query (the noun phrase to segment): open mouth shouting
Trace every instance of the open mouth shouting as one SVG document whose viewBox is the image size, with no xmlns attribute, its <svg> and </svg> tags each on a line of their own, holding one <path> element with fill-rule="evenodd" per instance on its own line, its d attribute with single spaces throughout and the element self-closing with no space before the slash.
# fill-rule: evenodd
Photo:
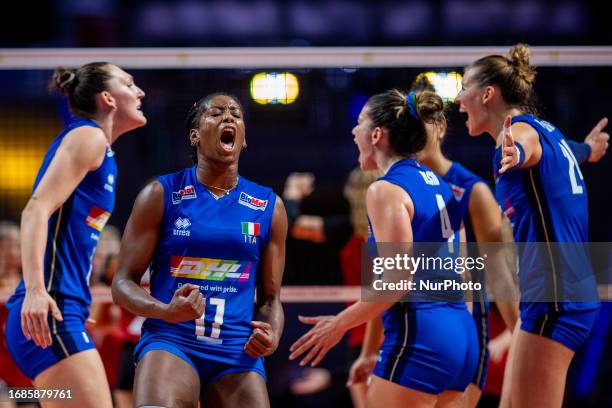
<svg viewBox="0 0 612 408">
<path fill-rule="evenodd" d="M 232 152 L 234 149 L 235 140 L 236 136 L 236 127 L 228 125 L 222 128 L 221 131 L 220 141 L 220 145 L 223 150 L 227 152 Z"/>
</svg>

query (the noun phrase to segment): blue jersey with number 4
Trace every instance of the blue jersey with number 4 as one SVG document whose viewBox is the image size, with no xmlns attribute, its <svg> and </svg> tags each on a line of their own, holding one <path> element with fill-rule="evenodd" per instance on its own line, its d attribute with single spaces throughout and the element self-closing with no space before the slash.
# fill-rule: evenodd
<svg viewBox="0 0 612 408">
<path fill-rule="evenodd" d="M 525 122 L 538 132 L 542 153 L 539 163 L 530 168 L 512 170 L 499 175 L 501 148 L 496 149 L 494 157 L 494 167 L 496 182 L 496 198 L 513 226 L 514 238 L 519 246 L 519 280 L 523 302 L 546 301 L 553 302 L 557 310 L 584 310 L 598 307 L 595 280 L 586 248 L 581 245 L 563 243 L 586 243 L 588 239 L 588 207 L 586 186 L 577 161 L 563 135 L 557 128 L 548 122 L 529 114 L 514 116 L 512 123 Z"/>
<path fill-rule="evenodd" d="M 253 329 L 250 324 L 253 319 L 255 289 L 262 253 L 269 239 L 276 196 L 270 188 L 260 186 L 239 176 L 237 186 L 227 195 L 217 199 L 196 179 L 196 166 L 158 178 L 164 189 L 164 214 L 156 251 L 151 268 L 151 295 L 165 303 L 170 303 L 174 293 L 182 285 L 193 284 L 198 286 L 205 300 L 205 311 L 200 319 L 176 323 L 171 323 L 154 319 L 147 319 L 143 326 L 143 337 L 150 335 L 159 335 L 171 338 L 176 346 L 188 348 L 223 362 L 233 363 L 252 358 L 245 354 L 243 349 Z"/>
<path fill-rule="evenodd" d="M 445 300 L 452 302 L 463 302 L 463 292 L 448 287 L 441 290 L 436 290 L 434 284 L 453 281 L 460 282 L 462 277 L 452 268 L 442 268 L 437 261 L 442 260 L 449 262 L 457 256 L 459 251 L 459 231 L 461 224 L 461 214 L 460 205 L 455 199 L 449 185 L 433 172 L 413 159 L 402 159 L 392 165 L 386 173 L 378 179 L 398 186 L 407 192 L 413 204 L 414 211 L 411 224 L 414 245 L 412 258 L 421 258 L 421 266 L 412 276 L 412 280 L 415 284 L 415 290 L 410 290 L 408 308 L 426 308 L 443 305 Z M 376 242 L 376 238 L 372 232 L 369 243 Z"/>
</svg>

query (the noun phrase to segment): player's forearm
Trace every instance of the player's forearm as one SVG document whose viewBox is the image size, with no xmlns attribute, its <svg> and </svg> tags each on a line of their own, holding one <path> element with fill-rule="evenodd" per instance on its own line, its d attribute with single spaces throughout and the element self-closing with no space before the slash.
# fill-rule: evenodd
<svg viewBox="0 0 612 408">
<path fill-rule="evenodd" d="M 113 302 L 126 309 L 133 314 L 149 318 L 166 320 L 167 315 L 168 305 L 156 299 L 148 292 L 134 281 L 123 277 L 118 276 L 113 280 L 112 287 L 112 292 Z"/>
<path fill-rule="evenodd" d="M 385 302 L 381 301 L 373 302 L 366 302 L 360 301 L 350 306 L 336 316 L 337 320 L 345 331 L 369 321 L 378 316 L 393 305 L 396 302 Z"/>
<path fill-rule="evenodd" d="M 368 322 L 366 328 L 362 347 L 360 355 L 365 356 L 372 356 L 377 354 L 380 348 L 383 337 L 383 325 L 381 317 L 377 316 Z"/>
<path fill-rule="evenodd" d="M 275 296 L 268 299 L 264 299 L 261 303 L 259 302 L 254 316 L 254 320 L 261 321 L 269 323 L 276 336 L 277 339 L 280 339 L 284 328 L 284 313 L 279 296 Z"/>
<path fill-rule="evenodd" d="M 36 290 L 45 288 L 44 277 L 44 253 L 46 245 L 48 230 L 48 215 L 37 206 L 31 200 L 23 210 L 21 218 L 21 253 L 24 283 L 27 290 Z"/>
</svg>

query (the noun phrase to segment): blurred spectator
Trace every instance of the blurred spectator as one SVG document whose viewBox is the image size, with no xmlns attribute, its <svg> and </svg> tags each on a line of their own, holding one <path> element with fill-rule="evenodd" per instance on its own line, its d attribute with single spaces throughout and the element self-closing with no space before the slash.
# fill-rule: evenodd
<svg viewBox="0 0 612 408">
<path fill-rule="evenodd" d="M 361 255 L 362 245 L 367 242 L 369 228 L 366 207 L 366 193 L 369 186 L 380 176 L 380 172 L 372 171 L 364 172 L 358 167 L 352 170 L 344 187 L 344 194 L 350 205 L 350 221 L 353 233 L 351 237 L 341 250 L 340 257 L 344 286 L 361 286 Z M 348 332 L 349 362 L 355 361 L 360 354 L 365 332 L 365 324 L 352 329 Z M 349 389 L 354 408 L 365 407 L 366 384 L 361 383 L 351 385 Z"/>
<path fill-rule="evenodd" d="M 114 303 L 96 302 L 95 297 L 90 310 L 91 320 L 95 323 L 90 327 L 92 337 L 101 354 L 109 384 L 111 388 L 115 407 L 120 408 L 132 406 L 132 394 L 134 371 L 133 354 L 133 342 L 137 342 L 139 334 L 139 326 L 135 332 L 136 336 L 132 338 L 130 334 L 130 323 L 135 317 Z M 99 243 L 92 260 L 92 271 L 90 283 L 92 287 L 105 288 L 110 287 L 116 271 L 121 238 L 119 230 L 115 227 L 108 225 L 104 229 L 100 237 Z"/>
<path fill-rule="evenodd" d="M 92 269 L 90 279 L 90 287 L 109 287 L 116 267 L 116 263 L 121 239 L 118 229 L 108 224 L 103 230 L 100 236 L 98 246 L 95 251 L 92 260 Z M 89 320 L 91 332 L 94 342 L 100 348 L 105 338 L 108 334 L 118 330 L 120 312 L 119 307 L 111 303 L 104 303 L 98 302 L 94 298 L 90 308 L 90 320 Z M 95 327 L 90 325 L 95 322 Z"/>
<path fill-rule="evenodd" d="M 0 221 L 0 292 L 7 294 L 11 293 L 19 283 L 21 278 L 20 228 L 16 223 L 8 221 Z M 32 387 L 31 381 L 23 375 L 12 360 L 5 344 L 5 325 L 8 312 L 3 302 L 0 307 L 0 401 L 5 401 L 7 397 L 5 387 Z M 16 405 L 5 402 L 1 402 L 0 406 L 11 407 Z M 19 407 L 27 406 L 32 407 L 37 404 L 23 404 Z"/>
<path fill-rule="evenodd" d="M 340 285 L 342 281 L 339 252 L 352 234 L 348 213 L 348 203 L 340 192 L 336 189 L 327 189 L 323 186 L 315 187 L 314 183 L 315 179 L 312 173 L 291 173 L 286 180 L 283 198 L 287 212 L 289 224 L 289 233 L 287 241 L 286 269 L 283 281 L 283 285 Z"/>
<path fill-rule="evenodd" d="M 20 239 L 20 231 L 19 227 L 16 223 L 8 221 L 0 221 L 0 289 L 11 292 L 17 287 L 21 279 L 21 262 Z"/>
<path fill-rule="evenodd" d="M 90 286 L 95 286 L 100 285 L 109 286 L 112 281 L 112 275 L 114 275 L 114 270 L 117 256 L 119 252 L 121 237 L 119 230 L 115 227 L 111 225 L 107 225 L 101 233 L 98 245 L 94 253 L 92 260 L 92 271 L 90 279 Z"/>
<path fill-rule="evenodd" d="M 330 216 L 308 214 L 302 201 L 314 192 L 314 176 L 310 173 L 293 173 L 287 178 L 283 195 L 290 223 L 290 235 L 292 239 L 322 246 L 327 245 L 330 249 L 328 263 L 336 262 L 342 272 L 342 284 L 350 286 L 359 286 L 361 282 L 361 248 L 363 243 L 367 242 L 368 226 L 365 199 L 367 188 L 380 175 L 376 172 L 363 172 L 358 167 L 350 172 L 342 193 L 349 204 L 349 212 Z M 297 378 L 291 386 L 292 391 L 300 390 L 301 395 L 317 387 L 313 385 L 329 387 L 329 381 L 322 381 L 325 377 L 322 372 L 304 371 L 302 376 Z M 349 351 L 345 357 L 351 363 L 359 354 L 364 334 L 365 324 L 349 331 L 348 338 Z M 363 407 L 365 403 L 365 385 L 359 384 L 350 387 L 351 399 L 355 407 Z M 345 382 L 349 367 L 347 363 L 341 373 L 336 373 L 337 380 Z M 299 263 L 312 262 L 311 258 L 306 254 L 300 254 Z M 339 269 L 335 267 L 327 271 L 334 272 Z M 317 261 L 322 262 L 320 256 Z"/>
<path fill-rule="evenodd" d="M 134 349 L 140 338 L 142 326 L 146 318 L 140 316 L 136 316 L 122 307 L 116 306 L 120 309 L 119 330 L 113 333 L 107 340 L 113 344 L 116 344 L 120 351 L 119 358 L 119 364 L 113 376 L 117 379 L 112 386 L 115 408 L 131 408 L 133 405 L 133 389 L 135 374 Z M 148 290 L 149 286 L 150 272 L 148 270 L 143 276 L 140 284 Z"/>
</svg>

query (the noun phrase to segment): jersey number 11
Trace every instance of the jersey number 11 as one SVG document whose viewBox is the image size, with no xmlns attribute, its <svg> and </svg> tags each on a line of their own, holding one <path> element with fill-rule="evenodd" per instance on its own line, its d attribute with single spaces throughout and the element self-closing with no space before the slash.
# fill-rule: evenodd
<svg viewBox="0 0 612 408">
<path fill-rule="evenodd" d="M 225 299 L 219 298 L 210 298 L 208 299 L 204 298 L 205 305 L 209 300 L 211 305 L 216 306 L 216 311 L 210 332 L 208 336 L 205 335 L 206 329 L 206 305 L 204 312 L 199 319 L 195 319 L 195 333 L 198 340 L 209 343 L 218 344 L 222 344 L 222 339 L 220 338 L 221 330 L 221 326 L 223 323 L 223 319 L 225 308 Z"/>
</svg>

